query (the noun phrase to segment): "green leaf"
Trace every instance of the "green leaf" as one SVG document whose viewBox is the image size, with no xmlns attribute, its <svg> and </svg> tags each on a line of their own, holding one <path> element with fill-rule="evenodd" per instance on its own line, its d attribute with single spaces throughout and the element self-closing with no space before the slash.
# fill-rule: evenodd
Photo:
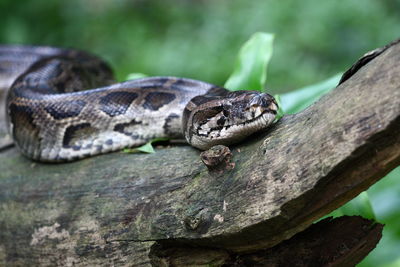
<svg viewBox="0 0 400 267">
<path fill-rule="evenodd" d="M 131 73 L 127 75 L 126 80 L 132 80 L 136 79 L 143 78 L 147 77 L 148 75 L 141 73 Z"/>
<path fill-rule="evenodd" d="M 400 265 L 400 256 L 398 259 L 390 263 L 382 265 L 381 267 L 399 267 Z"/>
<path fill-rule="evenodd" d="M 127 148 L 123 150 L 123 153 L 141 153 L 139 152 L 146 153 L 155 153 L 155 151 L 152 144 L 157 142 L 170 140 L 168 139 L 170 138 L 156 138 L 151 140 L 145 144 L 139 147 L 131 148 Z"/>
<path fill-rule="evenodd" d="M 266 69 L 272 55 L 273 49 L 273 42 L 274 36 L 273 34 L 258 32 L 253 35 L 242 47 L 239 52 L 237 60 L 233 72 L 226 82 L 224 86 L 232 91 L 241 90 L 257 90 L 261 91 L 264 89 L 266 80 Z"/>
<path fill-rule="evenodd" d="M 316 101 L 322 96 L 330 91 L 335 88 L 341 78 L 342 74 L 338 74 L 320 83 L 302 88 L 280 95 L 282 105 L 281 109 L 282 108 L 285 114 L 291 114 L 296 113 L 304 109 L 309 106 Z"/>
<path fill-rule="evenodd" d="M 347 215 L 360 215 L 365 218 L 373 220 L 377 220 L 376 216 L 370 201 L 369 198 L 368 193 L 365 191 L 358 195 L 358 196 L 339 208 L 338 210 L 340 210 L 342 214 Z"/>
<path fill-rule="evenodd" d="M 283 117 L 284 116 L 284 112 L 282 108 L 281 100 L 281 96 L 279 94 L 275 94 L 277 95 L 274 95 L 274 97 L 278 105 L 278 109 L 275 119 L 275 121 L 277 121 Z"/>
<path fill-rule="evenodd" d="M 362 216 L 362 217 L 376 221 L 377 221 L 376 216 L 369 198 L 367 191 L 365 191 L 344 205 L 333 211 L 329 214 L 325 216 L 318 220 L 318 221 L 323 219 L 327 217 L 339 217 L 345 215 L 351 216 L 358 215 Z"/>
</svg>

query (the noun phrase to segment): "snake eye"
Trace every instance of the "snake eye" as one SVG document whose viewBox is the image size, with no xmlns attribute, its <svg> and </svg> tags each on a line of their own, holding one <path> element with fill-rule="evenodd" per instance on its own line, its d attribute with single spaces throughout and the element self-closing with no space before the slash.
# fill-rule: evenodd
<svg viewBox="0 0 400 267">
<path fill-rule="evenodd" d="M 217 120 L 217 125 L 222 126 L 223 126 L 226 120 L 226 118 L 222 116 Z"/>
<path fill-rule="evenodd" d="M 226 117 L 228 117 L 230 113 L 228 110 L 224 109 L 223 111 L 223 115 Z"/>
</svg>

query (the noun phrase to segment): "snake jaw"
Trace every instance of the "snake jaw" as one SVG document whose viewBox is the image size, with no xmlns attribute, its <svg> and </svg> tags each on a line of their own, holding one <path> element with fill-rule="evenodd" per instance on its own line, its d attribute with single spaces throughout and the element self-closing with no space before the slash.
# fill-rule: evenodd
<svg viewBox="0 0 400 267">
<path fill-rule="evenodd" d="M 198 148 L 202 150 L 206 150 L 210 148 L 215 145 L 230 145 L 238 142 L 244 139 L 253 133 L 258 132 L 266 128 L 272 124 L 275 118 L 276 114 L 266 111 L 261 115 L 250 121 L 240 124 L 224 126 L 219 128 L 214 128 L 203 127 L 198 131 L 196 135 L 193 135 L 191 141 L 191 145 Z"/>
<path fill-rule="evenodd" d="M 229 94 L 235 97 L 225 101 L 222 105 L 223 109 L 213 114 L 194 126 L 195 130 L 191 139 L 191 144 L 196 147 L 204 150 L 218 144 L 227 145 L 235 143 L 256 132 L 264 129 L 273 123 L 278 110 L 278 106 L 274 98 L 269 94 L 250 91 L 237 91 Z M 216 106 L 214 105 L 214 111 Z"/>
</svg>

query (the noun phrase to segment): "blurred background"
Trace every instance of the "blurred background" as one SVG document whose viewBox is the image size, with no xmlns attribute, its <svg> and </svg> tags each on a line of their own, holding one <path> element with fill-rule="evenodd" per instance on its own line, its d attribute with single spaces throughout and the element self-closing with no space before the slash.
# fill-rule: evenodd
<svg viewBox="0 0 400 267">
<path fill-rule="evenodd" d="M 1 25 L 0 30 L 0 43 L 37 44 L 72 47 L 87 50 L 102 56 L 113 66 L 119 80 L 125 80 L 127 73 L 140 72 L 149 75 L 174 75 L 199 79 L 222 85 L 232 71 L 237 52 L 242 44 L 255 32 L 260 31 L 275 33 L 274 52 L 268 73 L 268 88 L 273 93 L 284 92 L 320 81 L 346 69 L 358 58 L 367 51 L 383 45 L 400 36 L 400 0 L 348 0 L 344 1 L 290 0 L 283 1 L 273 0 L 171 0 L 167 1 L 163 0 L 71 0 L 67 1 L 31 0 L 20 1 L 10 0 L 0 0 Z"/>
<path fill-rule="evenodd" d="M 152 0 L 71 0 L 67 1 L 33 0 L 18 1 L 12 0 L 0 0 L 0 43 L 50 45 L 77 48 L 90 51 L 106 59 L 112 66 L 119 80 L 125 80 L 128 74 L 139 72 L 148 75 L 171 75 L 199 79 L 222 86 L 232 71 L 239 48 L 255 32 L 261 31 L 275 33 L 274 53 L 268 69 L 267 85 L 271 94 L 283 93 L 324 80 L 345 70 L 364 53 L 400 37 L 400 0 L 348 0 L 344 1 L 292 0 L 281 1 L 275 0 Z M 386 224 L 384 237 L 378 246 L 360 266 L 400 266 L 400 168 L 368 190 L 377 220 Z"/>
</svg>

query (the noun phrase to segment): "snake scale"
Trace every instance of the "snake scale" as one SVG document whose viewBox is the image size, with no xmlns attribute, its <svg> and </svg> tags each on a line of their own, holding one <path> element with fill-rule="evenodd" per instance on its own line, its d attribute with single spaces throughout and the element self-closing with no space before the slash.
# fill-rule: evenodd
<svg viewBox="0 0 400 267">
<path fill-rule="evenodd" d="M 217 144 L 228 145 L 239 141 L 251 134 L 267 127 L 274 121 L 279 106 L 271 95 L 254 91 L 237 91 L 233 92 L 221 87 L 197 80 L 173 77 L 149 77 L 116 83 L 111 69 L 104 61 L 89 53 L 77 50 L 40 46 L 10 46 L 2 45 L 0 49 L 0 84 L 10 84 L 6 101 L 6 118 L 9 131 L 16 145 L 22 153 L 33 160 L 49 162 L 58 162 L 69 161 L 140 145 L 156 137 L 179 138 L 183 137 L 194 147 L 205 150 Z"/>
</svg>

